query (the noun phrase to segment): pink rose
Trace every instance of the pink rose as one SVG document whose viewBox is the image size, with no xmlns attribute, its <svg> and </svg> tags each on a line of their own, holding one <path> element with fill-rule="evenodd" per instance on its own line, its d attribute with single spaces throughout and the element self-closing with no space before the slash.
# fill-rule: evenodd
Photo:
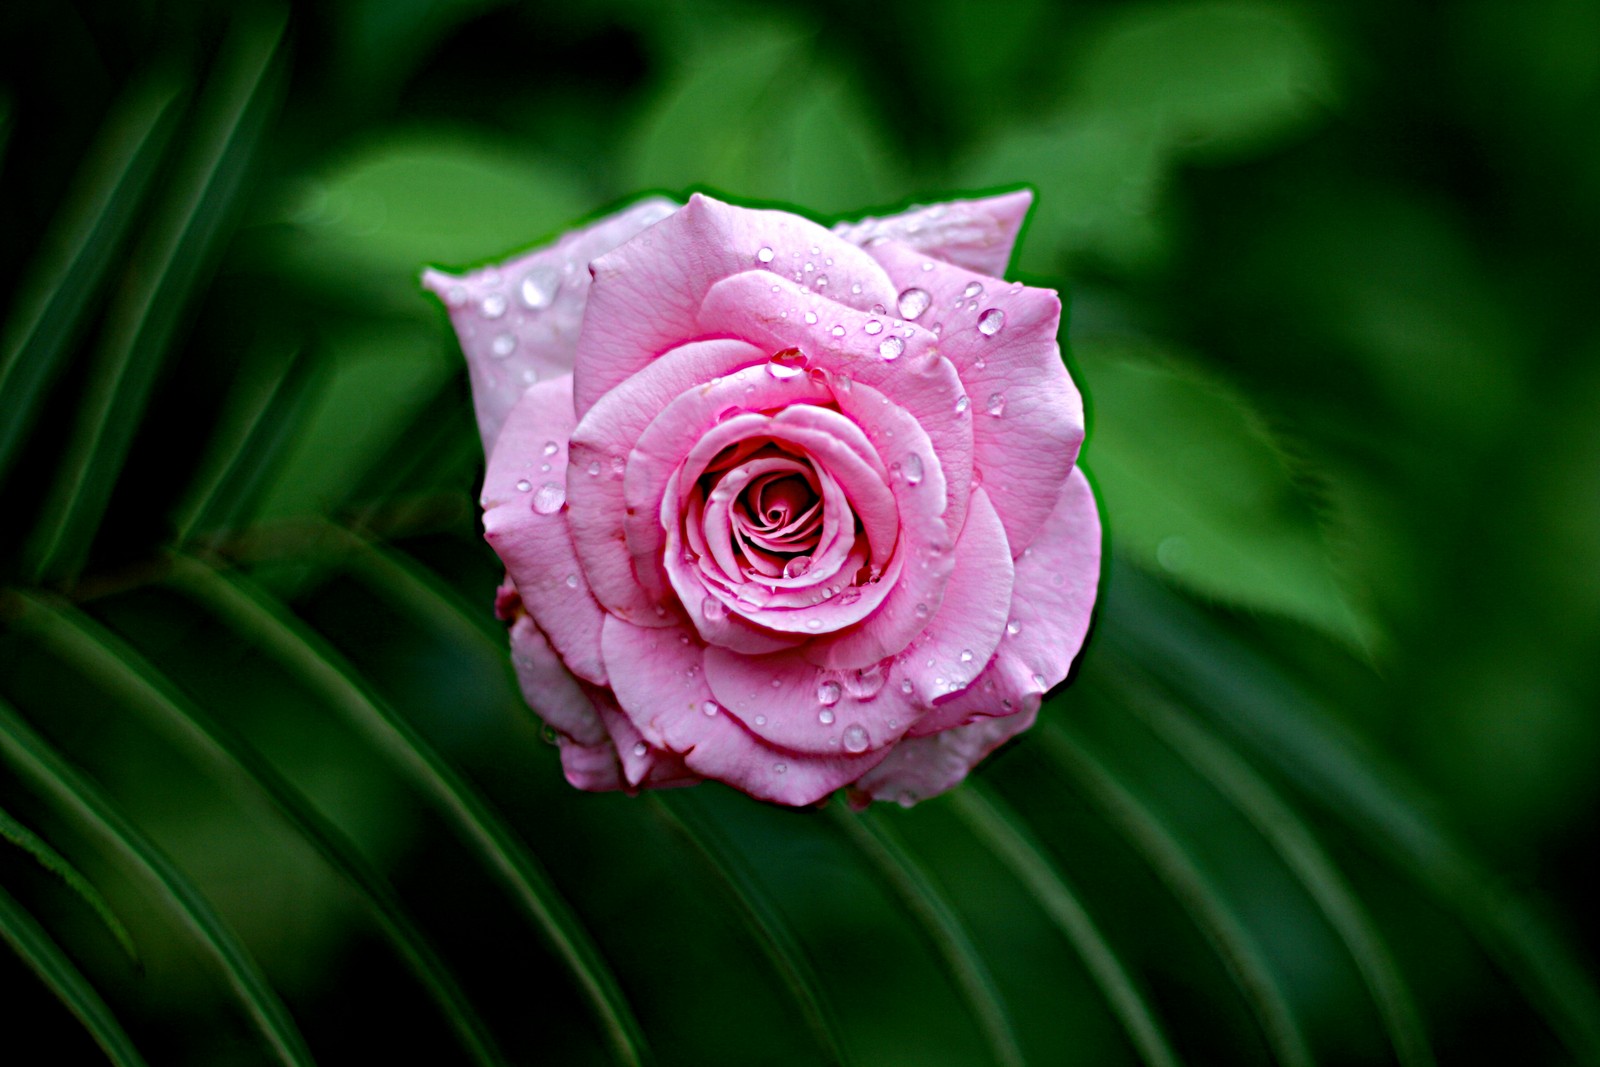
<svg viewBox="0 0 1600 1067">
<path fill-rule="evenodd" d="M 1044 692 L 1064 679 L 1085 637 L 1100 570 L 1100 528 L 1093 496 L 1075 461 L 1083 435 L 1082 401 L 1063 365 L 1056 340 L 1061 304 L 1054 292 L 999 280 L 1032 197 L 1022 192 L 826 228 L 784 211 L 743 209 L 695 194 L 683 208 L 659 199 L 636 204 L 531 254 L 458 278 L 429 270 L 423 281 L 445 300 L 467 356 L 489 466 L 482 495 L 486 536 L 509 571 L 497 607 L 510 624 L 513 659 L 526 700 L 558 734 L 567 780 L 583 790 L 632 790 L 717 779 L 760 799 L 805 806 L 846 785 L 857 804 L 882 797 L 908 804 L 952 788 L 985 755 L 1032 723 Z"/>
</svg>

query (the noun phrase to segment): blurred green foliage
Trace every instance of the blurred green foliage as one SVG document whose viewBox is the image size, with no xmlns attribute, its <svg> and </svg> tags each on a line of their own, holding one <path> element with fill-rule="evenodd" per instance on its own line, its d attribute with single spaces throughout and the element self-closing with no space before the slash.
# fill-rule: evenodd
<svg viewBox="0 0 1600 1067">
<path fill-rule="evenodd" d="M 803 2 L 606 0 L 585 5 L 449 0 L 23 3 L 0 10 L 0 898 L 0 1005 L 12 1047 L 47 1047 L 59 1062 L 200 1063 L 423 1061 L 732 1063 L 1600 1062 L 1594 865 L 1600 725 L 1600 329 L 1590 311 L 1600 282 L 1600 1 L 1310 4 L 1285 0 Z M 906 812 L 781 812 L 716 786 L 639 799 L 573 793 L 517 694 L 489 603 L 499 574 L 474 525 L 482 457 L 445 316 L 415 285 L 423 263 L 463 268 L 531 245 L 641 191 L 702 189 L 834 217 L 1022 181 L 1038 192 L 1016 271 L 1068 296 L 1064 350 L 1088 397 L 1086 458 L 1113 547 L 1097 626 L 1074 684 L 1050 700 L 1040 727 L 985 765 L 961 791 Z"/>
</svg>

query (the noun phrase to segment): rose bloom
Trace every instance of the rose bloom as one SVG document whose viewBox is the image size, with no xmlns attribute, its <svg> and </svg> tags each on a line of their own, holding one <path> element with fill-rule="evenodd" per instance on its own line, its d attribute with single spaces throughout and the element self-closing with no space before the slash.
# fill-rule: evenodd
<svg viewBox="0 0 1600 1067">
<path fill-rule="evenodd" d="M 579 789 L 633 791 L 717 779 L 762 800 L 806 806 L 844 785 L 855 805 L 884 797 L 907 805 L 951 788 L 984 756 L 1034 722 L 1044 692 L 1065 679 L 1085 637 L 1098 583 L 1101 536 L 1094 496 L 1075 462 L 1084 431 L 1081 399 L 1060 358 L 1058 294 L 1000 280 L 1032 195 L 1020 192 L 825 227 L 788 212 L 734 207 L 706 196 L 641 202 L 524 256 L 458 278 L 430 269 L 423 283 L 445 301 L 467 357 L 488 467 L 482 495 L 486 536 L 508 571 L 496 607 L 510 626 L 513 665 L 528 703 L 557 734 L 566 778 Z"/>
</svg>

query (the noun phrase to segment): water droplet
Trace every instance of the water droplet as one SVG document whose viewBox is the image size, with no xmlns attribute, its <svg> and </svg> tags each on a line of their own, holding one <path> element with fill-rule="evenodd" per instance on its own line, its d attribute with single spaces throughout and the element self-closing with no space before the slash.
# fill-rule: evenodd
<svg viewBox="0 0 1600 1067">
<path fill-rule="evenodd" d="M 643 741 L 635 743 L 632 749 L 633 753 L 636 757 L 642 757 L 646 755 L 648 751 L 648 747 Z"/>
<path fill-rule="evenodd" d="M 986 361 L 979 357 L 974 362 L 974 368 L 978 370 L 982 370 L 986 368 Z"/>
<path fill-rule="evenodd" d="M 844 326 L 835 324 L 830 330 L 830 335 L 836 338 L 841 338 L 845 336 L 846 330 Z"/>
<path fill-rule="evenodd" d="M 816 692 L 817 700 L 821 705 L 830 707 L 838 702 L 841 697 L 842 689 L 839 683 L 830 679 L 818 684 Z"/>
<path fill-rule="evenodd" d="M 829 277 L 825 274 L 819 274 L 815 282 L 815 287 L 820 290 L 828 286 L 829 282 Z"/>
<path fill-rule="evenodd" d="M 773 769 L 776 774 L 783 775 L 787 770 L 787 765 L 781 762 L 773 764 Z"/>
<path fill-rule="evenodd" d="M 1042 674 L 1032 674 L 1032 682 L 1042 690 L 1046 688 L 1046 680 Z"/>
<path fill-rule="evenodd" d="M 995 417 L 1001 417 L 1004 412 L 1006 404 L 1006 399 L 1004 394 L 996 392 L 990 395 L 986 405 L 986 409 L 989 415 Z"/>
<path fill-rule="evenodd" d="M 564 584 L 571 589 L 576 589 L 579 585 L 579 580 L 577 575 L 574 573 L 565 577 Z"/>
<path fill-rule="evenodd" d="M 870 307 L 870 312 L 875 315 L 883 315 L 887 313 L 886 307 L 881 303 L 875 303 Z"/>
<path fill-rule="evenodd" d="M 874 336 L 880 333 L 883 328 L 882 322 L 876 319 L 869 319 L 863 328 L 866 333 Z"/>
<path fill-rule="evenodd" d="M 507 308 L 507 301 L 504 295 L 499 293 L 491 293 L 483 298 L 480 304 L 480 311 L 483 317 L 489 319 L 497 319 L 503 315 Z"/>
<path fill-rule="evenodd" d="M 975 298 L 983 294 L 984 288 L 982 284 L 975 280 L 969 282 L 964 289 L 962 293 L 962 297 L 968 299 Z"/>
<path fill-rule="evenodd" d="M 847 393 L 851 392 L 853 381 L 849 374 L 838 374 L 833 381 L 839 392 Z"/>
<path fill-rule="evenodd" d="M 955 405 L 955 409 L 956 413 L 961 414 L 966 412 L 970 405 L 970 400 L 966 395 L 962 395 L 957 401 Z"/>
<path fill-rule="evenodd" d="M 852 295 L 860 295 L 862 291 L 862 286 L 858 283 L 856 283 L 851 285 L 851 291 Z"/>
<path fill-rule="evenodd" d="M 763 246 L 756 252 L 756 257 L 759 262 L 764 264 L 773 262 L 775 254 L 771 247 Z"/>
<path fill-rule="evenodd" d="M 554 456 L 560 449 L 559 443 L 553 440 L 545 441 L 543 448 L 543 454 L 547 456 Z"/>
<path fill-rule="evenodd" d="M 904 462 L 903 470 L 905 479 L 908 485 L 915 486 L 922 482 L 924 474 L 923 462 L 915 453 L 907 455 Z"/>
<path fill-rule="evenodd" d="M 927 291 L 912 286 L 901 292 L 898 298 L 898 307 L 901 317 L 908 320 L 914 320 L 927 310 L 931 302 L 931 298 Z"/>
<path fill-rule="evenodd" d="M 520 492 L 527 492 L 531 491 L 532 485 L 530 481 L 526 479 L 521 479 L 516 484 L 516 489 Z"/>
<path fill-rule="evenodd" d="M 875 697 L 882 689 L 887 679 L 887 673 L 882 663 L 851 671 L 844 676 L 846 690 L 858 700 L 869 700 Z"/>
<path fill-rule="evenodd" d="M 925 619 L 929 617 L 930 611 L 929 606 L 925 603 L 919 602 L 915 607 L 915 615 L 920 619 Z"/>
<path fill-rule="evenodd" d="M 910 695 L 913 691 L 914 687 L 912 682 L 909 680 L 903 680 L 900 684 L 900 690 L 903 694 Z"/>
<path fill-rule="evenodd" d="M 594 477 L 599 475 L 601 471 L 601 467 L 598 461 L 591 461 L 586 468 L 586 472 L 589 476 Z"/>
<path fill-rule="evenodd" d="M 504 359 L 510 356 L 517 346 L 517 338 L 512 334 L 507 332 L 498 334 L 491 340 L 491 355 L 498 359 Z"/>
<path fill-rule="evenodd" d="M 1012 636 L 1016 636 L 1021 630 L 1021 624 L 1015 620 L 1009 620 L 1006 626 L 1006 633 Z"/>
<path fill-rule="evenodd" d="M 859 724 L 849 724 L 842 732 L 842 744 L 846 751 L 852 753 L 862 753 L 869 747 L 869 737 L 865 728 Z"/>
<path fill-rule="evenodd" d="M 812 325 L 817 324 L 818 318 L 815 312 L 807 311 L 803 316 L 805 324 Z"/>
<path fill-rule="evenodd" d="M 774 354 L 768 364 L 768 370 L 772 377 L 784 380 L 793 378 L 804 372 L 808 358 L 797 348 L 788 348 Z"/>
<path fill-rule="evenodd" d="M 783 578 L 793 578 L 805 575 L 811 568 L 813 561 L 811 556 L 800 556 L 790 559 L 785 563 L 782 574 Z"/>
<path fill-rule="evenodd" d="M 776 689 L 781 688 L 782 684 L 781 678 L 775 677 L 771 679 L 770 684 L 771 688 Z"/>
<path fill-rule="evenodd" d="M 882 341 L 879 346 L 879 354 L 883 359 L 891 361 L 898 358 L 904 350 L 904 342 L 899 336 L 889 336 Z"/>
<path fill-rule="evenodd" d="M 446 297 L 446 301 L 450 306 L 459 308 L 464 305 L 467 299 L 467 294 L 465 288 L 459 285 L 454 285 L 447 290 Z"/>
<path fill-rule="evenodd" d="M 834 723 L 835 719 L 835 713 L 831 710 L 825 707 L 818 715 L 819 722 L 823 725 L 830 725 Z"/>
<path fill-rule="evenodd" d="M 758 715 L 755 716 L 753 721 L 756 726 L 760 727 L 766 725 L 768 721 L 766 715 Z"/>
<path fill-rule="evenodd" d="M 700 705 L 702 713 L 709 717 L 717 715 L 721 708 L 716 701 L 707 699 Z"/>
<path fill-rule="evenodd" d="M 820 630 L 823 624 L 821 620 L 816 618 L 811 618 L 806 621 L 806 627 L 811 630 L 815 631 Z"/>
<path fill-rule="evenodd" d="M 997 308 L 990 308 L 981 313 L 978 319 L 977 326 L 979 332 L 985 336 L 991 337 L 997 334 L 1003 327 L 1005 323 L 1005 313 Z"/>
<path fill-rule="evenodd" d="M 971 649 L 963 648 L 960 653 L 959 656 L 960 661 L 964 663 L 971 662 L 974 658 L 974 654 Z"/>
<path fill-rule="evenodd" d="M 538 310 L 547 307 L 552 303 L 561 283 L 561 274 L 553 267 L 546 266 L 532 268 L 524 277 L 519 286 L 519 294 L 522 301 L 528 308 Z"/>
<path fill-rule="evenodd" d="M 547 482 L 540 486 L 533 496 L 533 506 L 535 511 L 541 514 L 550 514 L 559 510 L 565 502 L 565 485 L 555 482 Z"/>
</svg>

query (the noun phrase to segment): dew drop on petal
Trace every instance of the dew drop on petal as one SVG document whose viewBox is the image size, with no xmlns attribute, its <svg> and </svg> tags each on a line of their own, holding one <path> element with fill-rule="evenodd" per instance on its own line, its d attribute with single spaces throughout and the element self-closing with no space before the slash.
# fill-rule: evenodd
<svg viewBox="0 0 1600 1067">
<path fill-rule="evenodd" d="M 767 368 L 772 377 L 784 380 L 793 378 L 804 372 L 808 358 L 797 348 L 788 348 L 775 353 L 770 359 Z"/>
<path fill-rule="evenodd" d="M 881 691 L 887 679 L 887 673 L 882 663 L 848 672 L 845 676 L 845 689 L 857 700 L 871 700 Z"/>
<path fill-rule="evenodd" d="M 1005 324 L 1005 313 L 997 308 L 990 308 L 981 313 L 978 319 L 977 326 L 980 333 L 988 337 L 998 334 Z"/>
<path fill-rule="evenodd" d="M 984 288 L 982 284 L 975 280 L 969 282 L 964 289 L 962 293 L 962 297 L 968 299 L 975 298 L 983 294 Z"/>
<path fill-rule="evenodd" d="M 929 607 L 926 603 L 920 602 L 915 606 L 915 614 L 920 619 L 924 619 L 928 618 L 930 611 Z"/>
<path fill-rule="evenodd" d="M 787 764 L 780 762 L 773 764 L 773 769 L 776 774 L 783 775 L 787 770 Z"/>
<path fill-rule="evenodd" d="M 974 654 L 971 649 L 967 649 L 963 648 L 960 653 L 959 656 L 960 661 L 964 663 L 971 662 L 974 658 Z"/>
<path fill-rule="evenodd" d="M 589 476 L 594 477 L 598 476 L 601 471 L 601 466 L 598 461 L 591 461 L 586 468 L 586 472 Z"/>
<path fill-rule="evenodd" d="M 1016 636 L 1021 630 L 1021 625 L 1015 620 L 1009 620 L 1006 626 L 1006 633 L 1012 636 Z"/>
<path fill-rule="evenodd" d="M 561 283 L 561 274 L 552 266 L 542 266 L 531 269 L 523 278 L 518 289 L 522 302 L 530 309 L 539 310 L 547 307 L 552 303 Z"/>
<path fill-rule="evenodd" d="M 851 291 L 852 295 L 860 295 L 862 291 L 862 286 L 858 283 L 856 283 L 851 286 Z"/>
<path fill-rule="evenodd" d="M 565 502 L 565 485 L 555 482 L 546 482 L 538 488 L 533 497 L 533 506 L 535 511 L 541 514 L 551 514 L 559 510 Z"/>
<path fill-rule="evenodd" d="M 996 392 L 990 395 L 986 405 L 986 409 L 989 415 L 995 417 L 1001 417 L 1004 412 L 1006 404 L 1006 399 L 1004 394 Z"/>
<path fill-rule="evenodd" d="M 901 291 L 898 298 L 898 307 L 901 317 L 908 320 L 914 320 L 927 310 L 931 302 L 931 298 L 927 291 L 914 287 Z"/>
<path fill-rule="evenodd" d="M 913 683 L 909 680 L 903 680 L 900 684 L 900 691 L 904 694 L 908 695 L 912 693 L 914 688 Z"/>
<path fill-rule="evenodd" d="M 708 717 L 718 714 L 720 707 L 716 701 L 707 699 L 701 705 L 701 711 Z"/>
<path fill-rule="evenodd" d="M 783 578 L 795 578 L 805 575 L 811 568 L 813 560 L 811 556 L 798 556 L 787 561 L 784 566 L 782 574 Z"/>
<path fill-rule="evenodd" d="M 766 716 L 757 714 L 753 719 L 754 725 L 760 727 L 766 725 L 768 720 Z"/>
<path fill-rule="evenodd" d="M 815 631 L 820 630 L 823 624 L 821 620 L 816 618 L 811 618 L 806 621 L 806 627 L 811 630 Z"/>
<path fill-rule="evenodd" d="M 842 743 L 845 750 L 851 753 L 862 753 L 869 747 L 869 737 L 866 729 L 859 724 L 849 724 L 842 733 Z"/>
<path fill-rule="evenodd" d="M 642 757 L 646 755 L 648 751 L 648 747 L 643 741 L 635 743 L 632 749 L 633 753 L 636 757 Z"/>
<path fill-rule="evenodd" d="M 761 263 L 765 264 L 773 261 L 775 254 L 771 247 L 763 246 L 756 252 L 756 259 Z"/>
<path fill-rule="evenodd" d="M 1046 680 L 1042 674 L 1032 674 L 1032 680 L 1035 685 L 1041 688 L 1041 690 L 1047 688 L 1046 684 Z"/>
<path fill-rule="evenodd" d="M 517 346 L 517 339 L 513 334 L 506 332 L 496 335 L 491 342 L 491 355 L 497 359 L 504 359 L 510 356 Z"/>
<path fill-rule="evenodd" d="M 903 474 L 908 485 L 915 486 L 922 482 L 924 475 L 924 470 L 922 461 L 918 455 L 911 453 L 906 456 L 903 467 Z"/>
<path fill-rule="evenodd" d="M 966 395 L 962 395 L 957 400 L 955 406 L 956 413 L 960 414 L 964 413 L 969 409 L 970 401 Z"/>
<path fill-rule="evenodd" d="M 483 298 L 480 304 L 480 311 L 483 317 L 489 319 L 497 319 L 503 316 L 507 308 L 507 301 L 504 295 L 499 293 L 491 293 Z"/>
<path fill-rule="evenodd" d="M 816 694 L 818 703 L 826 707 L 830 707 L 838 702 L 841 698 L 842 690 L 839 683 L 830 679 L 822 681 L 817 687 Z"/>
<path fill-rule="evenodd" d="M 841 338 L 845 336 L 846 330 L 843 325 L 834 325 L 830 330 L 830 335 L 836 338 Z"/>
<path fill-rule="evenodd" d="M 825 707 L 818 715 L 819 722 L 823 725 L 831 725 L 835 720 L 835 713 L 831 710 Z"/>
<path fill-rule="evenodd" d="M 875 319 L 870 319 L 865 324 L 863 328 L 866 333 L 874 336 L 882 332 L 883 328 L 882 321 Z"/>
<path fill-rule="evenodd" d="M 578 588 L 579 584 L 578 576 L 575 574 L 570 574 L 565 578 L 564 583 L 568 588 L 573 589 Z"/>
<path fill-rule="evenodd" d="M 806 324 L 813 325 L 817 323 L 818 317 L 815 312 L 807 311 L 803 317 Z"/>
<path fill-rule="evenodd" d="M 819 274 L 815 282 L 815 287 L 819 290 L 828 286 L 829 282 L 829 277 L 825 274 Z"/>
<path fill-rule="evenodd" d="M 559 451 L 560 445 L 554 440 L 545 441 L 543 448 L 543 454 L 547 456 L 553 456 Z"/>
<path fill-rule="evenodd" d="M 701 613 L 706 620 L 716 621 L 726 616 L 726 608 L 723 602 L 713 597 L 708 596 L 703 599 L 701 606 Z"/>
<path fill-rule="evenodd" d="M 879 346 L 879 354 L 883 359 L 891 361 L 898 358 L 904 350 L 904 342 L 899 336 L 889 336 L 882 341 Z"/>
<path fill-rule="evenodd" d="M 521 479 L 516 484 L 516 489 L 520 492 L 527 492 L 531 491 L 532 485 L 530 481 L 526 479 Z"/>
</svg>

